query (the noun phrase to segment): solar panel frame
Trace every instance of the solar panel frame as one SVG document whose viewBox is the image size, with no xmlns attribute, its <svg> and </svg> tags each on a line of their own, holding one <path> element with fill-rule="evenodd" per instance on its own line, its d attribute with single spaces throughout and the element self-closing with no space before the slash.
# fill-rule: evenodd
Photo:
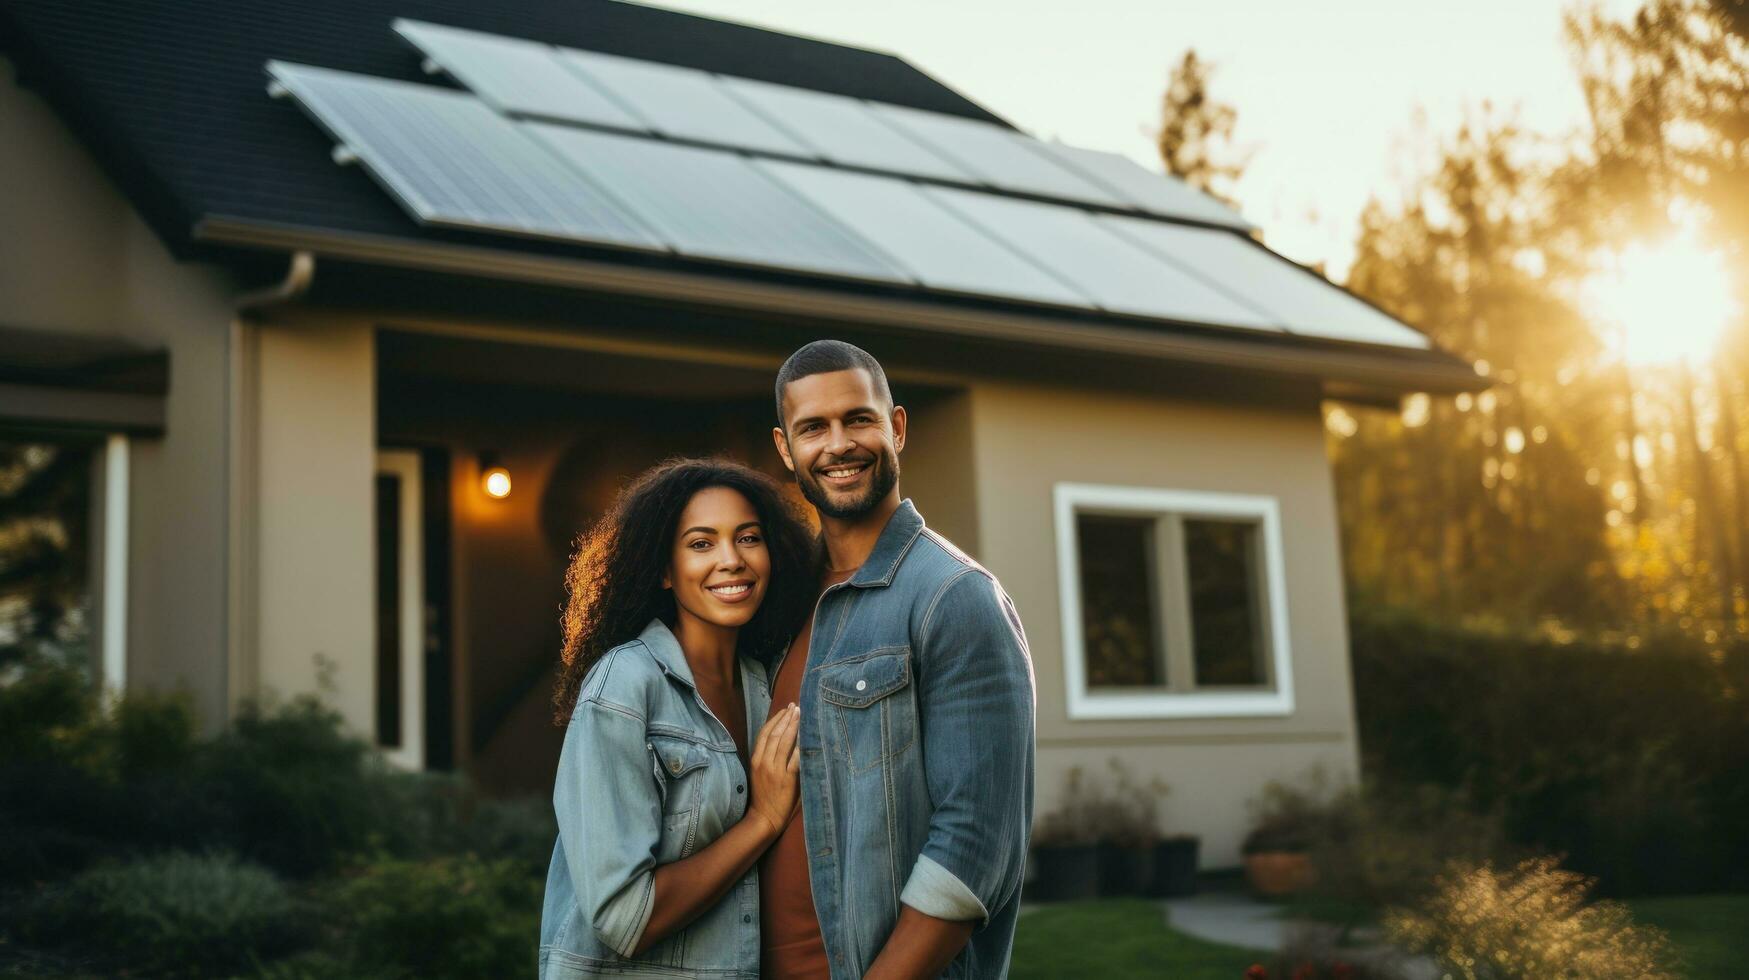
<svg viewBox="0 0 1749 980">
<path fill-rule="evenodd" d="M 1045 268 L 939 204 L 908 180 L 809 164 L 760 159 L 756 165 L 873 244 L 925 286 L 931 289 L 1086 309 L 1095 307 L 1092 299 Z"/>
<path fill-rule="evenodd" d="M 395 32 L 463 86 L 503 113 L 527 117 L 588 124 L 633 132 L 650 132 L 650 126 L 616 98 L 567 66 L 551 44 L 401 18 L 391 22 Z"/>
<path fill-rule="evenodd" d="M 1275 333 L 1284 333 L 1282 325 L 1250 303 L 1191 274 L 1096 222 L 1093 214 L 1079 208 L 931 185 L 924 191 L 935 200 L 1074 285 L 1106 311 L 1175 321 Z"/>
<path fill-rule="evenodd" d="M 868 103 L 855 98 L 738 77 L 722 76 L 720 80 L 726 90 L 807 146 L 820 159 L 840 165 L 961 183 L 979 183 L 978 177 L 878 117 Z"/>
<path fill-rule="evenodd" d="M 717 76 L 701 70 L 634 59 L 599 52 L 560 47 L 556 50 L 565 65 L 628 107 L 655 132 L 671 138 L 792 157 L 809 158 L 814 154 L 791 134 L 728 93 Z"/>
<path fill-rule="evenodd" d="M 514 124 L 471 95 L 440 88 L 272 60 L 266 69 L 315 123 L 356 156 L 365 171 L 420 224 L 661 252 L 667 248 L 643 223 Z"/>
<path fill-rule="evenodd" d="M 892 126 L 950 160 L 988 186 L 1004 190 L 1120 208 L 1130 206 L 1110 190 L 1034 149 L 1034 138 L 991 123 L 884 103 L 869 103 L 877 115 Z"/>
<path fill-rule="evenodd" d="M 1205 279 L 1244 296 L 1249 302 L 1272 313 L 1292 333 L 1320 338 L 1411 349 L 1427 349 L 1432 346 L 1429 338 L 1304 268 L 1235 233 L 1117 215 L 1100 215 L 1096 220 L 1153 253 Z"/>
<path fill-rule="evenodd" d="M 1038 149 L 1113 191 L 1134 208 L 1165 217 L 1221 225 L 1248 232 L 1254 227 L 1236 211 L 1219 201 L 1168 175 L 1151 172 L 1126 156 L 1052 141 L 1038 141 Z"/>
<path fill-rule="evenodd" d="M 523 127 L 611 194 L 678 253 L 693 258 L 885 283 L 913 285 L 914 279 L 882 251 L 735 152 L 554 125 L 527 122 Z"/>
</svg>

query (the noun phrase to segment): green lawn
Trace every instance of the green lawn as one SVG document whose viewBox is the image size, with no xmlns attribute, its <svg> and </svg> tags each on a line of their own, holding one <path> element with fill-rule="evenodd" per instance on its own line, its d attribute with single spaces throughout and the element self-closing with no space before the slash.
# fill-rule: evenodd
<svg viewBox="0 0 1749 980">
<path fill-rule="evenodd" d="M 1084 978 L 1169 977 L 1175 980 L 1241 980 L 1247 967 L 1264 959 L 1266 954 L 1202 941 L 1167 928 L 1160 903 L 1137 899 L 1109 899 L 1043 907 L 1020 918 L 1013 954 L 1011 976 L 1017 980 L 1066 977 Z"/>
<path fill-rule="evenodd" d="M 1689 980 L 1710 980 L 1749 976 L 1749 895 L 1701 895 L 1635 899 L 1627 901 L 1636 922 L 1664 929 L 1682 960 L 1682 975 Z M 1376 925 L 1376 911 L 1324 898 L 1304 895 L 1281 904 L 1281 916 L 1339 924 L 1351 922 L 1358 925 Z"/>
<path fill-rule="evenodd" d="M 1683 975 L 1692 980 L 1711 980 L 1749 975 L 1749 895 L 1708 895 L 1636 899 L 1628 902 L 1636 922 L 1657 926 L 1669 934 L 1672 943 L 1683 959 Z"/>
</svg>

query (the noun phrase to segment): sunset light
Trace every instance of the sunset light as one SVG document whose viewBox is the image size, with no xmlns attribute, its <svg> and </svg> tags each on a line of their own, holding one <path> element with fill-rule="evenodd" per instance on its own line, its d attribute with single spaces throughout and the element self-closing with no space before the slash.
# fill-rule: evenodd
<svg viewBox="0 0 1749 980">
<path fill-rule="evenodd" d="M 1686 235 L 1652 245 L 1636 243 L 1610 255 L 1599 272 L 1585 286 L 1585 300 L 1590 313 L 1616 331 L 1612 340 L 1631 364 L 1648 365 L 1703 361 L 1714 352 L 1723 331 L 1737 311 L 1723 254 Z"/>
</svg>

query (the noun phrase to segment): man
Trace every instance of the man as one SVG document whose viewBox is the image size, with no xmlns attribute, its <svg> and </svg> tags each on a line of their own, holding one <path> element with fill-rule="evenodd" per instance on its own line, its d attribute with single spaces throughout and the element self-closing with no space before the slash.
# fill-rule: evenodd
<svg viewBox="0 0 1749 980">
<path fill-rule="evenodd" d="M 1027 641 L 1012 604 L 993 576 L 931 529 L 898 491 L 899 457 L 907 437 L 905 408 L 894 405 L 884 372 L 872 356 L 850 344 L 827 340 L 808 344 L 788 358 L 776 378 L 777 451 L 820 516 L 829 571 L 813 616 L 779 661 L 772 682 L 772 703 L 801 705 L 801 807 L 761 865 L 762 975 L 783 978 L 1001 977 L 1007 973 L 1031 823 L 1034 755 L 1034 686 Z"/>
</svg>

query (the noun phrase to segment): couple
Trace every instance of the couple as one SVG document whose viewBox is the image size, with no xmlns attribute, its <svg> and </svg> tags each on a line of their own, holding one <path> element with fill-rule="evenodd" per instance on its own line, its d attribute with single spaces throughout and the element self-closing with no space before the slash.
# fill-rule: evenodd
<svg viewBox="0 0 1749 980">
<path fill-rule="evenodd" d="M 777 374 L 775 446 L 823 526 L 817 542 L 771 478 L 723 460 L 673 460 L 640 476 L 584 540 L 569 570 L 562 672 L 555 701 L 566 731 L 554 793 L 559 831 L 546 886 L 540 950 L 541 980 L 612 975 L 721 978 L 1000 977 L 1007 973 L 1032 816 L 1035 690 L 1025 636 L 1011 602 L 990 574 L 930 529 L 897 487 L 907 422 L 876 359 L 846 342 L 818 341 L 795 351 Z"/>
</svg>

